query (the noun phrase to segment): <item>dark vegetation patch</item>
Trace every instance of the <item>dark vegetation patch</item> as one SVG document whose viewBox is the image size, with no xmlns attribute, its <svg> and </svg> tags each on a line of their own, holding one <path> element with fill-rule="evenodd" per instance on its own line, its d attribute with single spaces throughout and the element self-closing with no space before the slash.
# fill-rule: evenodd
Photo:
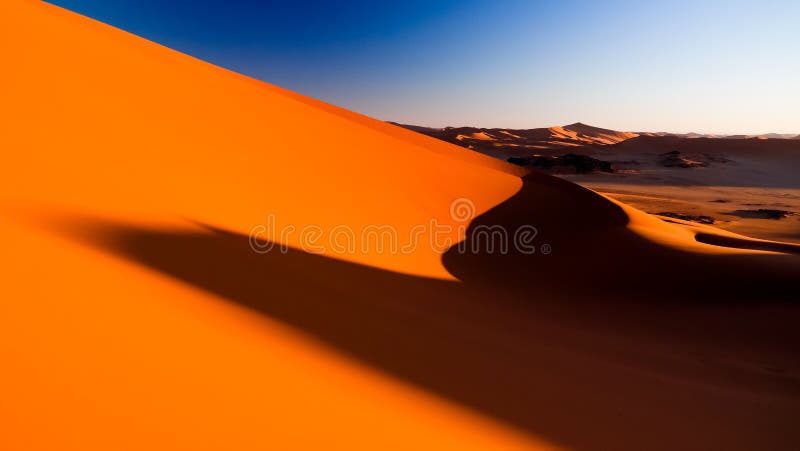
<svg viewBox="0 0 800 451">
<path fill-rule="evenodd" d="M 690 215 L 671 212 L 657 212 L 659 213 L 652 213 L 659 216 L 669 217 L 682 220 L 687 221 L 695 222 L 703 224 L 708 224 L 710 225 L 715 223 L 715 219 L 712 217 L 704 215 Z"/>
<path fill-rule="evenodd" d="M 780 220 L 797 214 L 797 213 L 785 210 L 773 209 L 740 210 L 724 213 L 726 214 L 736 216 L 743 218 L 756 219 L 761 219 Z"/>
<path fill-rule="evenodd" d="M 693 168 L 696 167 L 704 167 L 708 166 L 708 162 L 693 160 L 683 157 L 680 152 L 676 150 L 676 151 L 667 152 L 660 155 L 661 158 L 659 162 L 662 166 L 667 167 Z"/>
<path fill-rule="evenodd" d="M 658 163 L 665 167 L 693 168 L 698 167 L 706 167 L 713 163 L 728 163 L 732 161 L 722 156 L 707 153 L 687 155 L 682 154 L 678 149 L 658 155 L 661 157 Z"/>
<path fill-rule="evenodd" d="M 614 168 L 611 162 L 596 159 L 588 156 L 575 154 L 567 154 L 562 156 L 547 156 L 537 155 L 526 157 L 512 157 L 507 159 L 508 162 L 522 166 L 529 166 L 557 173 L 569 173 L 582 174 L 598 172 L 614 173 Z"/>
</svg>

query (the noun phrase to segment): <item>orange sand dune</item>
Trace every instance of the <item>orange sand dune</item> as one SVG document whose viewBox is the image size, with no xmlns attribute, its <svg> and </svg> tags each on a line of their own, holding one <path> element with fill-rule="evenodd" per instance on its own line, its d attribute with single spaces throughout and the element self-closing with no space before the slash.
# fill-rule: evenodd
<svg viewBox="0 0 800 451">
<path fill-rule="evenodd" d="M 445 141 L 463 146 L 494 157 L 498 157 L 504 160 L 509 157 L 527 155 L 536 150 L 568 151 L 572 148 L 586 146 L 605 146 L 619 143 L 640 135 L 630 132 L 622 132 L 595 127 L 580 123 L 546 128 L 520 129 L 508 129 L 465 127 L 456 127 L 434 128 L 392 123 L 403 127 Z"/>
<path fill-rule="evenodd" d="M 512 130 L 463 128 L 435 129 L 403 125 L 403 127 L 507 161 L 555 174 L 594 190 L 605 193 L 644 211 L 697 219 L 736 233 L 771 240 L 800 242 L 800 222 L 795 220 L 800 211 L 800 193 L 796 168 L 800 165 L 800 141 L 786 138 L 791 135 L 768 134 L 768 139 L 750 139 L 746 136 L 715 137 L 692 134 L 644 133 L 636 134 L 597 128 L 578 123 L 567 126 L 546 129 Z M 494 140 L 452 139 L 455 130 L 494 133 Z"/>
<path fill-rule="evenodd" d="M 638 136 L 638 134 L 630 132 L 623 132 L 590 126 L 579 122 L 562 127 L 565 130 L 576 133 L 578 137 L 585 142 L 595 144 L 612 144 L 624 141 Z"/>
<path fill-rule="evenodd" d="M 314 224 L 326 229 L 342 223 L 352 227 L 391 224 L 405 236 L 413 226 L 434 218 L 445 221 L 451 200 L 467 196 L 481 212 L 512 194 L 521 186 L 511 166 L 464 150 L 454 154 L 451 146 L 232 73 L 47 5 L 21 6 L 7 4 L 3 40 L 8 61 L 16 63 L 14 70 L 4 74 L 5 146 L 15 149 L 5 168 L 36 168 L 36 176 L 18 169 L 7 173 L 4 182 L 13 187 L 18 201 L 48 203 L 129 215 L 172 213 L 243 233 L 266 221 L 266 214 L 273 213 L 277 221 L 276 228 Z M 417 252 L 388 260 L 379 255 L 352 255 L 348 257 L 396 270 L 448 278 L 438 261 L 438 254 Z M 433 188 L 414 193 L 397 189 L 410 183 Z M 391 154 L 391 165 L 365 157 L 370 154 Z M 486 166 L 502 169 L 486 172 Z"/>
<path fill-rule="evenodd" d="M 0 34 L 7 70 L 0 72 L 2 169 L 0 182 L 0 235 L 4 240 L 0 329 L 2 449 L 516 449 L 790 449 L 800 438 L 795 422 L 800 412 L 800 368 L 796 356 L 798 312 L 792 298 L 800 266 L 798 256 L 697 239 L 697 229 L 668 223 L 563 180 L 517 168 L 491 158 L 226 71 L 129 34 L 39 1 L 15 0 L 0 3 Z M 480 226 L 537 226 L 536 253 L 457 252 L 457 246 L 416 248 L 413 252 L 337 251 L 329 232 L 341 226 L 356 230 L 388 224 L 403 237 L 432 220 L 446 228 L 450 244 L 480 236 Z M 328 251 L 320 256 L 298 235 L 286 236 L 287 252 L 254 253 L 248 234 L 270 218 L 277 229 L 316 227 L 324 237 L 316 245 Z M 468 199 L 474 218 L 469 227 L 450 210 L 455 199 Z"/>
<path fill-rule="evenodd" d="M 546 129 L 549 134 L 548 138 L 554 140 L 552 144 L 556 146 L 560 143 L 563 145 L 606 145 L 618 143 L 637 136 L 639 134 L 628 132 L 622 132 L 595 127 L 580 123 L 575 123 L 570 125 L 562 126 L 550 127 Z"/>
</svg>

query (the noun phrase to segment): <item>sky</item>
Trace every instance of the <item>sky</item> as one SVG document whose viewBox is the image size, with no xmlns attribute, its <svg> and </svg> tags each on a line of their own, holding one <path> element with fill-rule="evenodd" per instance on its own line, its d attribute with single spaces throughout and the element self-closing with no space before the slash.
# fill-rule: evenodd
<svg viewBox="0 0 800 451">
<path fill-rule="evenodd" d="M 739 1 L 696 0 L 648 1 L 424 0 L 385 1 L 153 0 L 51 0 L 55 4 L 240 73 L 383 120 L 438 127 L 467 125 L 485 127 L 532 128 L 581 122 L 617 130 L 719 133 L 800 133 L 800 0 Z"/>
</svg>

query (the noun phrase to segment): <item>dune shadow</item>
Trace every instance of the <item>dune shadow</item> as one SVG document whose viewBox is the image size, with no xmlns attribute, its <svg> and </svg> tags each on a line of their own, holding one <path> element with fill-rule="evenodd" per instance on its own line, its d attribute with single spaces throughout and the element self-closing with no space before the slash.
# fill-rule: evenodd
<svg viewBox="0 0 800 451">
<path fill-rule="evenodd" d="M 726 309 L 699 296 L 686 296 L 695 303 L 671 305 L 653 292 L 671 292 L 661 284 L 674 283 L 680 256 L 664 255 L 618 230 L 625 220 L 619 212 L 600 203 L 581 212 L 557 213 L 559 219 L 548 219 L 541 206 L 530 211 L 528 203 L 547 193 L 530 187 L 475 221 L 510 224 L 527 211 L 553 246 L 552 255 L 467 255 L 449 252 L 443 261 L 463 282 L 450 282 L 401 274 L 294 250 L 257 254 L 251 250 L 247 236 L 209 228 L 204 231 L 151 230 L 120 224 L 84 221 L 69 232 L 80 239 L 294 327 L 375 368 L 523 430 L 567 447 L 587 450 L 706 449 L 715 444 L 730 449 L 782 449 L 800 439 L 794 424 L 800 409 L 800 383 L 794 365 L 798 315 L 794 305 L 780 306 L 783 316 L 776 322 L 773 311 Z M 564 215 L 596 214 L 598 227 L 577 224 L 575 230 L 550 228 L 565 219 Z M 715 360 L 721 350 L 744 343 L 751 352 L 732 364 Z M 713 274 L 689 276 L 691 290 L 703 280 L 721 283 Z M 648 253 L 655 256 L 647 273 L 637 259 Z M 689 262 L 689 272 L 708 264 L 718 261 Z M 787 397 L 788 402 L 764 402 L 764 398 Z M 716 287 L 725 296 L 734 296 L 731 289 Z M 769 359 L 762 360 L 759 350 L 768 350 Z M 589 246 L 599 235 L 607 239 Z M 594 196 L 588 191 L 577 196 Z"/>
<path fill-rule="evenodd" d="M 758 240 L 746 239 L 702 233 L 696 234 L 696 240 L 703 243 L 719 246 L 746 249 L 785 253 L 800 254 L 800 244 L 784 242 L 762 241 Z"/>
<path fill-rule="evenodd" d="M 796 304 L 796 283 L 800 277 L 800 259 L 795 255 L 797 246 L 742 240 L 731 240 L 703 234 L 697 237 L 697 241 L 718 246 L 784 252 L 780 255 L 692 253 L 658 244 L 639 235 L 625 226 L 629 219 L 620 207 L 592 191 L 567 181 L 532 172 L 523 179 L 524 185 L 519 193 L 473 221 L 467 232 L 467 239 L 481 228 L 500 224 L 507 230 L 516 230 L 525 225 L 533 225 L 538 230 L 536 241 L 549 245 L 550 255 L 525 254 L 510 246 L 508 253 L 486 252 L 480 245 L 474 252 L 459 252 L 454 247 L 444 254 L 443 261 L 449 272 L 465 282 L 489 282 L 522 290 L 548 291 L 560 301 L 565 296 L 594 303 L 600 300 L 654 307 L 659 304 L 669 306 L 680 304 L 699 306 L 740 304 L 752 306 L 779 303 Z"/>
</svg>

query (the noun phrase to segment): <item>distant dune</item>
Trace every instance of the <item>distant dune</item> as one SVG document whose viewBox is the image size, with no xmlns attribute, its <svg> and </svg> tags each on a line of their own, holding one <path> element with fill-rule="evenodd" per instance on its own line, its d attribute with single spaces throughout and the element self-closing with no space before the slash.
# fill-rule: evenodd
<svg viewBox="0 0 800 451">
<path fill-rule="evenodd" d="M 529 150 L 566 148 L 591 144 L 602 145 L 617 143 L 638 136 L 636 133 L 622 132 L 594 127 L 580 123 L 546 128 L 522 129 L 489 129 L 470 127 L 447 127 L 440 129 L 402 124 L 396 124 L 408 129 L 422 133 L 445 141 L 464 146 L 490 154 L 490 149 L 501 148 L 505 150 L 524 152 Z"/>
<path fill-rule="evenodd" d="M 0 297 L 0 422 L 0 450 L 408 449 L 793 450 L 800 439 L 799 311 L 796 296 L 800 260 L 793 247 L 674 218 L 664 220 L 566 180 L 502 161 L 236 74 L 40 1 L 8 0 L 0 3 L 0 33 L 6 70 L 0 71 L 2 171 L 0 179 L 0 234 L 3 238 L 2 293 Z M 439 132 L 466 146 L 488 143 L 611 148 L 646 138 L 575 124 L 536 130 L 445 129 Z M 402 252 L 363 246 L 369 238 L 359 233 L 353 249 L 341 245 L 336 231 L 386 227 L 404 237 L 435 223 L 444 246 L 428 241 Z M 532 231 L 530 247 L 460 249 L 492 231 Z M 252 234 L 265 224 L 287 235 Z M 284 244 L 267 252 L 262 245 Z"/>
<path fill-rule="evenodd" d="M 638 134 L 629 132 L 620 132 L 612 130 L 595 127 L 580 123 L 575 123 L 562 128 L 576 133 L 577 134 L 576 138 L 590 144 L 614 144 L 638 136 Z"/>
<path fill-rule="evenodd" d="M 691 133 L 682 134 L 662 132 L 626 132 L 607 129 L 587 125 L 580 122 L 563 126 L 555 126 L 547 128 L 517 129 L 457 127 L 434 128 L 389 122 L 405 128 L 456 144 L 470 146 L 477 151 L 488 151 L 488 149 L 497 148 L 510 152 L 520 149 L 524 152 L 529 150 L 544 149 L 558 150 L 576 146 L 616 144 L 626 140 L 640 136 L 659 138 L 660 137 L 693 139 L 702 138 L 729 139 L 769 139 L 773 140 L 784 139 L 799 139 L 800 134 L 786 134 L 770 133 L 758 135 L 723 135 Z M 491 143 L 481 143 L 473 141 L 491 141 Z"/>
<path fill-rule="evenodd" d="M 796 168 L 800 166 L 800 141 L 783 134 L 719 136 L 714 135 L 654 133 L 649 132 L 629 133 L 593 127 L 578 123 L 567 126 L 527 130 L 495 129 L 469 129 L 473 134 L 478 132 L 497 137 L 492 140 L 478 140 L 462 134 L 460 139 L 451 139 L 454 128 L 436 129 L 409 126 L 405 127 L 503 160 L 555 174 L 604 193 L 651 213 L 667 213 L 673 217 L 694 218 L 734 232 L 765 239 L 800 242 L 800 182 Z M 777 213 L 769 215 L 759 214 L 759 210 L 769 210 Z M 767 221 L 758 218 L 771 218 L 777 215 L 782 219 Z"/>
</svg>

